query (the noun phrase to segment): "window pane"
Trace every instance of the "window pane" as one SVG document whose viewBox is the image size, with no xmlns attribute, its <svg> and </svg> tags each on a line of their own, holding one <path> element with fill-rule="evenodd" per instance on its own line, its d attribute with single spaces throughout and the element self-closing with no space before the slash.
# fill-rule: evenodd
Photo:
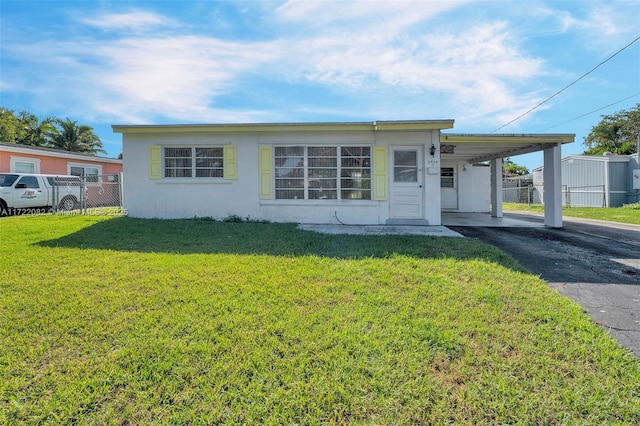
<svg viewBox="0 0 640 426">
<path fill-rule="evenodd" d="M 221 148 L 196 148 L 196 157 L 216 158 L 220 158 L 220 160 L 223 156 L 223 149 Z"/>
<path fill-rule="evenodd" d="M 280 190 L 276 189 L 276 198 L 279 199 L 304 199 L 304 190 Z"/>
<path fill-rule="evenodd" d="M 165 148 L 165 177 L 192 177 L 192 148 Z"/>
<path fill-rule="evenodd" d="M 417 152 L 412 150 L 413 151 L 394 151 L 394 165 L 399 166 L 417 166 Z"/>
<path fill-rule="evenodd" d="M 70 175 L 77 176 L 83 176 L 83 173 L 84 171 L 82 167 L 76 167 L 72 166 L 71 168 L 70 166 Z"/>
<path fill-rule="evenodd" d="M 370 147 L 341 147 L 341 191 L 340 195 L 342 199 L 371 199 L 371 151 Z"/>
<path fill-rule="evenodd" d="M 337 191 L 335 190 L 317 189 L 309 189 L 308 194 L 309 192 L 309 199 L 337 199 Z"/>
<path fill-rule="evenodd" d="M 308 161 L 308 166 L 311 167 L 329 167 L 333 168 L 337 167 L 337 159 L 334 157 L 317 157 L 313 158 L 309 158 Z"/>
<path fill-rule="evenodd" d="M 342 190 L 341 193 L 341 198 L 344 199 L 355 199 L 370 200 L 371 198 L 371 191 L 369 190 Z"/>
<path fill-rule="evenodd" d="M 276 188 L 279 189 L 303 189 L 304 187 L 304 179 L 276 179 Z"/>
<path fill-rule="evenodd" d="M 394 178 L 395 182 L 417 182 L 417 169 L 414 167 L 394 167 Z"/>
<path fill-rule="evenodd" d="M 304 147 L 275 147 L 274 151 L 275 161 L 275 178 L 276 199 L 305 199 L 304 182 Z"/>
<path fill-rule="evenodd" d="M 14 165 L 15 173 L 35 173 L 35 163 L 31 162 L 26 162 L 16 161 Z"/>
<path fill-rule="evenodd" d="M 98 182 L 99 180 L 99 172 L 98 168 L 90 167 L 85 167 L 84 170 L 84 175 L 86 178 L 86 182 Z"/>
<path fill-rule="evenodd" d="M 308 156 L 311 157 L 336 157 L 337 153 L 337 148 L 335 147 L 309 147 L 308 150 Z"/>
<path fill-rule="evenodd" d="M 24 184 L 26 184 L 26 188 L 39 188 L 38 179 L 34 176 L 24 176 L 18 181 L 17 185 Z"/>
<path fill-rule="evenodd" d="M 454 168 L 450 168 L 448 167 L 444 168 L 444 167 L 442 168 L 441 169 L 441 187 L 444 188 L 454 188 Z"/>
<path fill-rule="evenodd" d="M 196 169 L 196 177 L 206 177 L 219 178 L 223 177 L 223 173 L 224 174 L 222 169 Z"/>
<path fill-rule="evenodd" d="M 275 156 L 278 157 L 283 157 L 281 156 L 288 157 L 295 156 L 302 157 L 304 154 L 304 147 L 276 147 L 274 151 Z"/>
<path fill-rule="evenodd" d="M 418 178 L 417 167 L 417 153 L 414 149 L 410 151 L 394 151 L 394 182 L 417 182 Z"/>
<path fill-rule="evenodd" d="M 335 168 L 309 168 L 308 171 L 308 177 L 311 178 L 333 178 L 337 177 L 337 169 Z"/>
<path fill-rule="evenodd" d="M 223 148 L 219 147 L 213 148 L 195 148 L 195 177 L 222 178 L 224 174 Z"/>
</svg>

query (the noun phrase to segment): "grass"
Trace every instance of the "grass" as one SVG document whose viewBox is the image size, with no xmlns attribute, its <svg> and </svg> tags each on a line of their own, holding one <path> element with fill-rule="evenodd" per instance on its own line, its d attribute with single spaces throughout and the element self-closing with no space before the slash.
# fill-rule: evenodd
<svg viewBox="0 0 640 426">
<path fill-rule="evenodd" d="M 640 203 L 634 203 L 615 208 L 578 207 L 563 207 L 563 215 L 567 216 L 609 221 L 633 224 L 640 224 Z M 544 206 L 540 204 L 531 204 L 531 205 L 516 203 L 503 203 L 504 210 L 516 210 L 529 211 L 541 213 L 544 212 Z"/>
<path fill-rule="evenodd" d="M 143 220 L 117 217 L 43 216 L 3 218 L 0 222 L 0 418 L 1 424 L 345 424 L 640 424 L 640 363 L 589 319 L 578 306 L 548 288 L 544 282 L 522 270 L 509 256 L 480 242 L 466 239 L 407 236 L 330 236 L 301 231 L 289 224 L 225 223 L 202 220 Z"/>
</svg>

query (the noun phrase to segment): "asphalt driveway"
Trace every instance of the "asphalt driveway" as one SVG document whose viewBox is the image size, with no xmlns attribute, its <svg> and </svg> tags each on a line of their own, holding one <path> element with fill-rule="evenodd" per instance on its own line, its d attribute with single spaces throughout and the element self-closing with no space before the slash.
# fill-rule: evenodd
<svg viewBox="0 0 640 426">
<path fill-rule="evenodd" d="M 582 305 L 589 315 L 624 346 L 640 358 L 640 226 L 564 217 L 562 229 L 556 229 L 540 227 L 541 217 L 536 215 L 506 212 L 505 217 L 530 221 L 533 227 L 494 227 L 448 226 L 466 237 L 476 238 L 495 246 L 508 253 L 530 271 L 548 282 L 551 287 Z"/>
</svg>

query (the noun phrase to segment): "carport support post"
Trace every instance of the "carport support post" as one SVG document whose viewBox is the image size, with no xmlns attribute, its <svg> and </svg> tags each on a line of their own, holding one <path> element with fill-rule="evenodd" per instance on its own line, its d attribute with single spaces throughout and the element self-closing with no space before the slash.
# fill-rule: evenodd
<svg viewBox="0 0 640 426">
<path fill-rule="evenodd" d="M 503 209 L 502 172 L 502 165 L 503 163 L 502 158 L 497 158 L 490 161 L 491 184 L 491 213 L 492 217 L 503 218 Z"/>
<path fill-rule="evenodd" d="M 559 143 L 550 148 L 544 149 L 544 161 L 543 172 L 544 190 L 543 194 L 544 210 L 544 222 L 545 226 L 557 228 L 562 227 L 562 189 L 561 166 L 561 148 Z"/>
</svg>

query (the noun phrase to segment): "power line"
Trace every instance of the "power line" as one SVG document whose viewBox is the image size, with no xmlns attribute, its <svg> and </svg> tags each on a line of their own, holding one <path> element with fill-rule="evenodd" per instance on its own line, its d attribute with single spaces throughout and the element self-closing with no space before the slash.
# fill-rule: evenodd
<svg viewBox="0 0 640 426">
<path fill-rule="evenodd" d="M 635 43 L 640 40 L 640 36 L 635 39 L 619 50 L 587 72 L 574 81 L 564 87 L 552 95 L 524 113 L 515 118 L 504 125 L 492 131 L 491 133 L 494 133 L 503 128 L 511 124 L 535 110 L 567 89 L 575 84 L 604 64 Z"/>
<path fill-rule="evenodd" d="M 560 126 L 579 119 L 589 115 L 607 108 L 637 96 L 640 95 L 640 91 L 638 93 L 605 106 L 589 112 L 579 116 L 566 121 L 541 130 L 538 132 L 543 132 L 550 129 Z"/>
</svg>

